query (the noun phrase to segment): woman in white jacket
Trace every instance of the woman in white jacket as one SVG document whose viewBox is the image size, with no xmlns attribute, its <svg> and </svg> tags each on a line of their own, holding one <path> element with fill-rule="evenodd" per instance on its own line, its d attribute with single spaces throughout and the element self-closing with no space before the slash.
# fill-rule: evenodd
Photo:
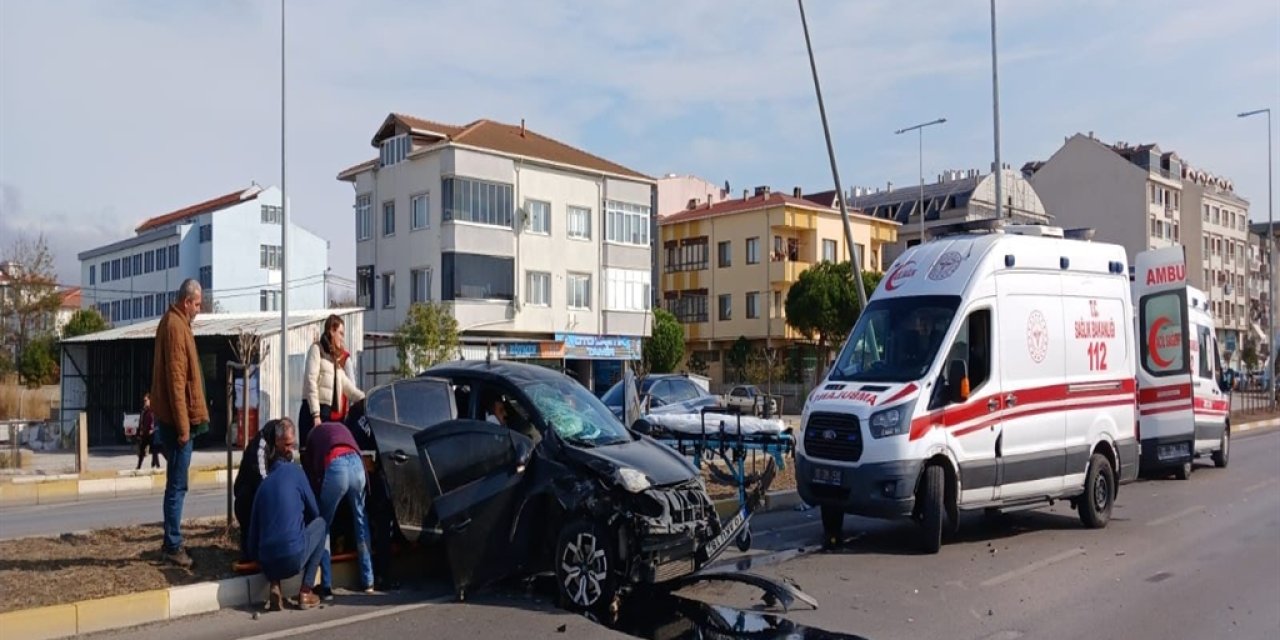
<svg viewBox="0 0 1280 640">
<path fill-rule="evenodd" d="M 299 428 L 299 442 L 304 444 L 311 428 L 327 421 L 341 422 L 345 419 L 349 405 L 364 399 L 365 395 L 347 376 L 346 365 L 349 355 L 345 348 L 345 323 L 338 315 L 330 315 L 326 320 L 323 333 L 318 341 L 309 348 L 306 358 L 306 370 L 303 388 L 303 400 L 298 422 Z"/>
</svg>

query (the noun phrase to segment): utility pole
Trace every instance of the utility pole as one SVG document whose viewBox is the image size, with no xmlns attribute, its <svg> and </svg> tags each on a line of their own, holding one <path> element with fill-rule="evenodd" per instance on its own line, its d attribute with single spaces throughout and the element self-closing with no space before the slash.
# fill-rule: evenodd
<svg viewBox="0 0 1280 640">
<path fill-rule="evenodd" d="M 281 259 L 280 352 L 280 409 L 283 415 L 288 415 L 289 410 L 288 329 L 289 270 L 288 263 L 290 254 L 288 241 L 290 221 L 286 185 L 286 108 L 285 79 L 286 65 L 285 0 L 281 0 L 280 6 L 281 16 L 281 82 L 280 111 L 281 125 L 280 129 L 281 141 L 280 153 L 281 173 L 281 212 L 282 216 L 281 241 Z M 319 409 L 312 407 L 312 412 Z"/>
<path fill-rule="evenodd" d="M 998 220 L 1003 217 L 1003 198 L 1002 179 L 1003 166 L 1001 157 L 999 100 L 996 9 L 995 0 L 990 0 L 991 28 L 992 73 L 993 107 L 994 153 L 995 201 L 995 216 Z"/>
<path fill-rule="evenodd" d="M 897 130 L 894 132 L 896 136 L 911 131 L 916 131 L 918 134 L 919 164 L 919 194 L 918 207 L 920 219 L 919 225 L 920 243 L 923 244 L 925 240 L 925 220 L 924 197 L 923 158 L 923 132 L 924 128 L 935 125 L 946 123 L 946 118 L 939 118 L 932 121 Z"/>
</svg>

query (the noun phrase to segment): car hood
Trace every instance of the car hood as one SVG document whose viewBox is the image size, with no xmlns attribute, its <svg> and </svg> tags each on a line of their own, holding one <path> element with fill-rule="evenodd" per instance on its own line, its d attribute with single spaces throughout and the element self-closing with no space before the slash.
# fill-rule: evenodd
<svg viewBox="0 0 1280 640">
<path fill-rule="evenodd" d="M 628 467 L 638 470 L 646 475 L 654 486 L 665 486 L 686 482 L 698 476 L 697 470 L 682 456 L 672 449 L 643 436 L 638 439 L 627 443 L 588 449 L 572 447 L 572 456 L 607 478 L 611 478 L 619 468 Z"/>
</svg>

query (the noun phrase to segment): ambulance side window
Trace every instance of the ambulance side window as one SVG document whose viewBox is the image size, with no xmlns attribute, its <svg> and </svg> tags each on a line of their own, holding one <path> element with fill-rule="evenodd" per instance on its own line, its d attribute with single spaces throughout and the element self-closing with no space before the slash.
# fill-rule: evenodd
<svg viewBox="0 0 1280 640">
<path fill-rule="evenodd" d="M 1208 380 L 1214 380 L 1213 369 L 1213 360 L 1211 359 L 1214 355 L 1212 342 L 1213 338 L 1208 328 L 1201 326 L 1197 327 L 1199 335 L 1198 356 L 1198 377 Z"/>
<path fill-rule="evenodd" d="M 939 388 L 946 388 L 952 381 L 945 379 L 950 371 L 952 361 L 961 361 L 965 363 L 971 392 L 975 392 L 989 380 L 991 368 L 991 350 L 992 338 L 990 309 L 980 309 L 971 312 L 959 330 L 952 345 L 942 372 L 943 383 Z M 944 395 L 936 395 L 930 408 L 937 408 L 947 403 Z"/>
</svg>

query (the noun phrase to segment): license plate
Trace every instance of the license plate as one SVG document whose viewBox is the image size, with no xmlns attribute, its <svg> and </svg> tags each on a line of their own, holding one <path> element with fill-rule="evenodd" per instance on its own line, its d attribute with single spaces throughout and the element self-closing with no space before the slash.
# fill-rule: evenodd
<svg viewBox="0 0 1280 640">
<path fill-rule="evenodd" d="M 842 485 L 842 470 L 817 467 L 814 471 L 813 482 L 818 484 L 831 485 Z"/>
</svg>

